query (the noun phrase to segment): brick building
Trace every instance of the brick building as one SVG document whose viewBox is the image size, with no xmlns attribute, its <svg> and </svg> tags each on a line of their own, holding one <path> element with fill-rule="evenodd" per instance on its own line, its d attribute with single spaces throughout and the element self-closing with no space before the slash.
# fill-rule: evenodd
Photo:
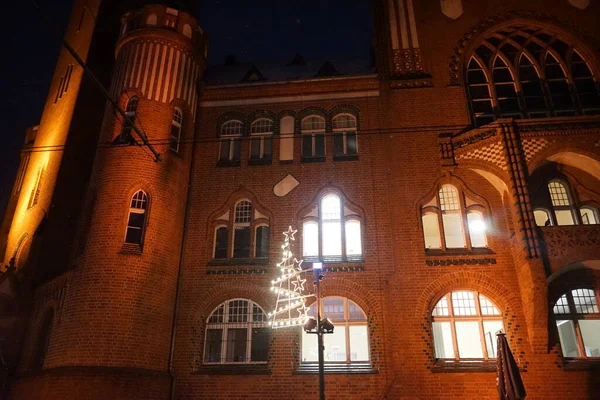
<svg viewBox="0 0 600 400">
<path fill-rule="evenodd" d="M 208 41 L 193 15 L 164 5 L 141 5 L 137 2 L 75 0 L 65 38 L 109 89 L 129 120 L 110 107 L 65 48 L 61 51 L 40 125 L 27 133 L 22 159 L 1 231 L 5 270 L 0 279 L 5 368 L 9 398 L 162 399 L 300 399 L 317 397 L 314 339 L 297 328 L 270 330 L 266 315 L 276 304 L 270 281 L 277 277 L 283 233 L 291 225 L 298 230 L 293 251 L 307 261 L 324 261 L 323 312 L 334 321 L 335 332 L 326 338 L 327 398 L 374 399 L 495 398 L 495 332 L 505 330 L 531 399 L 591 399 L 600 396 L 600 91 L 599 3 L 579 0 L 481 2 L 456 0 L 373 0 L 375 60 L 309 61 L 299 56 L 282 65 L 237 63 L 232 57 L 223 65 L 206 68 Z"/>
</svg>

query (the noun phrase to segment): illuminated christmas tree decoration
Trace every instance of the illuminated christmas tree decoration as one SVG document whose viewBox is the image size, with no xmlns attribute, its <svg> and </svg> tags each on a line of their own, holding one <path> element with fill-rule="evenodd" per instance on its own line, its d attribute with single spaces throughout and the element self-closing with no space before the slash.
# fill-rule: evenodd
<svg viewBox="0 0 600 400">
<path fill-rule="evenodd" d="M 274 311 L 267 314 L 271 320 L 270 324 L 273 329 L 284 327 L 303 325 L 308 318 L 307 314 L 310 308 L 306 306 L 306 299 L 315 296 L 310 293 L 305 293 L 306 279 L 302 278 L 304 273 L 312 273 L 312 269 L 303 270 L 302 265 L 303 261 L 293 257 L 291 246 L 295 239 L 294 235 L 298 232 L 290 226 L 288 230 L 282 233 L 285 237 L 282 247 L 282 259 L 277 265 L 281 271 L 281 276 L 271 281 L 271 290 L 277 293 L 277 299 Z"/>
</svg>

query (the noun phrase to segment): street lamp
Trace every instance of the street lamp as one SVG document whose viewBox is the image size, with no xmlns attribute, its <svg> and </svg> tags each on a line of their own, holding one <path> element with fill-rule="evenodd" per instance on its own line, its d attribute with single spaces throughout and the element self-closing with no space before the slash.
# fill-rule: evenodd
<svg viewBox="0 0 600 400">
<path fill-rule="evenodd" d="M 319 379 L 319 400 L 325 400 L 324 360 L 324 351 L 323 334 L 333 333 L 334 327 L 330 320 L 327 318 L 321 319 L 321 310 L 320 281 L 324 278 L 323 271 L 323 265 L 320 261 L 313 263 L 314 282 L 313 282 L 316 288 L 315 292 L 317 311 L 317 319 L 311 318 L 304 324 L 304 329 L 307 334 L 316 334 L 318 342 L 318 357 Z"/>
</svg>

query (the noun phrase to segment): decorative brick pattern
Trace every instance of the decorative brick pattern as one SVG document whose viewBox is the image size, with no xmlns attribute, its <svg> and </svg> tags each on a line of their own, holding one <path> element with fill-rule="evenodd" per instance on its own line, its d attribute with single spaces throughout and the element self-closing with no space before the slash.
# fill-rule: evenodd
<svg viewBox="0 0 600 400">
<path fill-rule="evenodd" d="M 501 143 L 500 141 L 495 143 L 481 148 L 475 149 L 457 156 L 456 159 L 460 164 L 460 160 L 478 160 L 491 163 L 505 171 L 507 170 L 507 166 L 503 149 L 502 141 Z"/>
<path fill-rule="evenodd" d="M 535 155 L 547 147 L 554 142 L 542 137 L 543 138 L 524 138 L 522 141 L 522 145 L 526 160 L 530 162 Z"/>
</svg>

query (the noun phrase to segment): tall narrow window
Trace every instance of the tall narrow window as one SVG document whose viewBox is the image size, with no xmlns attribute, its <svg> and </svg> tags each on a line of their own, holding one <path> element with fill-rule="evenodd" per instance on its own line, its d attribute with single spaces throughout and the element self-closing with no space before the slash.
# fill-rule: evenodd
<svg viewBox="0 0 600 400">
<path fill-rule="evenodd" d="M 37 371 L 43 369 L 44 364 L 47 352 L 49 347 L 52 331 L 54 314 L 53 310 L 49 310 L 44 317 L 39 332 L 35 349 L 33 355 L 31 365 L 31 369 Z"/>
<path fill-rule="evenodd" d="M 252 122 L 250 134 L 251 135 L 250 142 L 250 161 L 262 161 L 269 162 L 272 158 L 272 147 L 273 125 L 273 121 L 263 118 Z"/>
<path fill-rule="evenodd" d="M 43 176 L 44 178 L 45 168 L 39 168 L 35 182 L 30 195 L 28 205 L 28 209 L 30 209 L 34 207 L 38 203 L 41 191 Z"/>
<path fill-rule="evenodd" d="M 126 243 L 139 244 L 141 245 L 143 241 L 144 232 L 146 224 L 148 201 L 148 197 L 144 191 L 140 190 L 134 194 L 131 200 L 125 241 Z"/>
<path fill-rule="evenodd" d="M 268 318 L 264 311 L 258 304 L 246 299 L 233 299 L 224 302 L 213 311 L 207 320 L 204 351 L 204 363 L 267 363 L 269 335 Z"/>
<path fill-rule="evenodd" d="M 215 232 L 215 241 L 214 256 L 213 254 L 215 260 L 220 260 L 227 259 L 228 242 L 229 230 L 227 227 L 218 227 Z"/>
<path fill-rule="evenodd" d="M 127 120 L 123 119 L 121 132 L 117 139 L 122 143 L 131 142 L 133 139 L 132 133 L 133 129 L 133 125 Z M 134 123 L 136 116 L 138 104 L 138 97 L 134 97 L 130 98 L 126 106 L 125 113 L 129 119 Z"/>
<path fill-rule="evenodd" d="M 353 156 L 357 155 L 357 121 L 355 116 L 348 114 L 339 114 L 334 117 L 332 121 L 334 136 L 334 157 L 338 158 L 342 158 L 346 156 Z"/>
<path fill-rule="evenodd" d="M 303 119 L 301 124 L 302 136 L 302 155 L 303 159 L 313 159 L 322 160 L 325 156 L 325 119 L 319 116 L 313 115 Z"/>
<path fill-rule="evenodd" d="M 327 297 L 322 300 L 320 313 L 322 317 L 329 319 L 335 327 L 333 334 L 324 335 L 324 356 L 326 364 L 345 364 L 360 363 L 364 364 L 370 362 L 369 340 L 367 318 L 362 309 L 355 302 L 343 297 Z M 316 363 L 318 359 L 317 337 L 302 331 L 302 363 Z M 308 312 L 309 316 L 317 318 L 316 303 L 314 303 Z"/>
<path fill-rule="evenodd" d="M 481 294 L 469 291 L 459 291 L 446 294 L 437 303 L 432 313 L 432 323 L 433 337 L 436 359 L 491 359 L 496 358 L 496 334 L 503 329 L 502 315 L 498 309 L 491 301 Z"/>
<path fill-rule="evenodd" d="M 473 58 L 472 58 L 469 63 L 467 71 L 467 80 L 471 102 L 471 108 L 476 125 L 481 126 L 494 121 L 496 117 L 495 118 L 493 107 L 486 71 L 481 67 L 480 62 Z"/>
<path fill-rule="evenodd" d="M 248 201 L 241 201 L 236 205 L 235 209 L 234 232 L 233 254 L 233 258 L 250 258 L 250 225 L 252 218 L 252 204 Z"/>
<path fill-rule="evenodd" d="M 487 224 L 484 207 L 473 200 L 466 194 L 461 192 L 454 186 L 450 184 L 443 184 L 438 190 L 436 196 L 421 207 L 423 233 L 426 251 L 431 250 L 463 249 L 470 250 L 488 247 L 486 234 Z"/>
<path fill-rule="evenodd" d="M 256 241 L 255 250 L 255 258 L 267 258 L 269 253 L 270 231 L 268 226 L 262 225 L 256 228 L 255 243 Z"/>
<path fill-rule="evenodd" d="M 222 125 L 221 130 L 220 151 L 219 162 L 224 164 L 239 163 L 241 152 L 241 140 L 243 129 L 243 125 L 241 121 L 234 120 L 226 122 Z"/>
<path fill-rule="evenodd" d="M 182 127 L 183 119 L 183 115 L 181 110 L 176 108 L 174 112 L 171 125 L 170 140 L 170 147 L 169 145 L 170 150 L 176 153 L 179 153 Z"/>
<path fill-rule="evenodd" d="M 519 65 L 519 75 L 521 88 L 525 102 L 525 106 L 531 118 L 535 118 L 546 117 L 548 114 L 548 108 L 542 86 L 538 71 L 535 66 L 526 54 L 521 54 Z"/>
<path fill-rule="evenodd" d="M 553 308 L 553 312 L 560 340 L 563 356 L 571 358 L 600 358 L 600 312 L 598 304 L 599 295 L 596 291 L 586 288 L 577 288 L 562 295 L 556 302 Z"/>
<path fill-rule="evenodd" d="M 557 116 L 562 116 L 575 115 L 574 106 L 569 87 L 569 82 L 561 64 L 557 60 L 550 52 L 548 52 L 545 61 L 545 71 L 548 87 L 551 97 L 553 108 Z"/>
<path fill-rule="evenodd" d="M 331 193 L 322 197 L 317 207 L 306 216 L 303 225 L 303 256 L 308 259 L 319 259 L 331 261 L 350 261 L 363 258 L 361 217 L 356 212 L 352 211 L 341 196 Z"/>
<path fill-rule="evenodd" d="M 571 71 L 580 105 L 585 115 L 594 115 L 600 113 L 600 95 L 597 84 L 587 64 L 577 52 L 573 51 L 571 58 Z"/>
<path fill-rule="evenodd" d="M 548 185 L 548 187 L 555 216 L 557 225 L 574 225 L 575 223 L 571 199 L 566 186 L 562 183 L 558 181 L 551 181 Z"/>
<path fill-rule="evenodd" d="M 495 85 L 495 90 L 498 102 L 498 106 L 501 117 L 510 117 L 519 118 L 521 117 L 519 100 L 517 96 L 513 75 L 510 69 L 503 59 L 499 56 L 496 56 L 492 69 L 493 78 Z"/>
</svg>

